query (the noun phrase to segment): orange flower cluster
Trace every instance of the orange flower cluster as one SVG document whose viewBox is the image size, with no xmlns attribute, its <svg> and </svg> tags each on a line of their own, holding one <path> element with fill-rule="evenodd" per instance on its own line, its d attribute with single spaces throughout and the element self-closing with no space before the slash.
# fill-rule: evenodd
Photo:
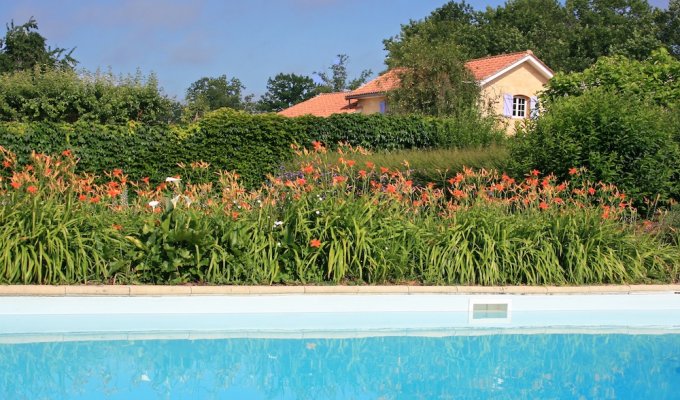
<svg viewBox="0 0 680 400">
<path fill-rule="evenodd" d="M 286 201 L 305 201 L 312 193 L 340 203 L 353 198 L 365 197 L 375 207 L 395 207 L 396 212 L 411 213 L 432 212 L 444 217 L 452 216 L 459 210 L 482 206 L 501 207 L 511 212 L 534 210 L 541 212 L 558 212 L 570 207 L 581 208 L 588 207 L 599 210 L 602 218 L 623 218 L 635 213 L 625 195 L 612 185 L 587 181 L 584 169 L 570 168 L 571 181 L 557 182 L 553 175 L 544 176 L 535 169 L 519 181 L 493 170 L 465 168 L 440 186 L 433 184 L 415 185 L 408 171 L 391 170 L 368 161 L 360 168 L 351 156 L 358 153 L 367 154 L 364 149 L 343 145 L 338 149 L 341 156 L 336 163 L 326 163 L 322 157 L 328 150 L 319 142 L 314 142 L 312 151 L 295 147 L 295 152 L 313 156 L 310 162 L 308 156 L 297 174 L 287 178 L 272 177 L 259 189 L 247 190 L 242 186 L 236 173 L 223 171 L 218 173 L 216 182 L 194 183 L 179 176 L 169 177 L 158 185 L 152 185 L 147 177 L 132 182 L 118 167 L 104 174 L 108 181 L 103 183 L 92 175 L 75 173 L 76 160 L 69 149 L 54 157 L 38 154 L 33 154 L 30 165 L 20 166 L 12 153 L 1 147 L 5 180 L 0 180 L 0 194 L 25 193 L 34 196 L 60 196 L 74 200 L 80 204 L 101 204 L 115 211 L 134 209 L 141 212 L 159 212 L 170 203 L 175 207 L 189 207 L 209 213 L 221 212 L 237 220 L 244 213 L 269 207 L 277 208 Z M 201 161 L 186 166 L 180 163 L 180 168 L 190 175 L 195 172 L 206 175 L 210 165 Z"/>
</svg>

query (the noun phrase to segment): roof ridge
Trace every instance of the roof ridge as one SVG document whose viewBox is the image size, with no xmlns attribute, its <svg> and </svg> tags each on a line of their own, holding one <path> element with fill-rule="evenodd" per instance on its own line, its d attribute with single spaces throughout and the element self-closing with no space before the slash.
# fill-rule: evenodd
<svg viewBox="0 0 680 400">
<path fill-rule="evenodd" d="M 465 62 L 466 64 L 475 61 L 486 60 L 495 58 L 512 56 L 522 54 L 535 56 L 535 55 L 532 50 L 528 49 L 527 50 L 510 53 L 506 53 L 494 55 L 486 56 L 478 58 L 468 60 Z"/>
</svg>

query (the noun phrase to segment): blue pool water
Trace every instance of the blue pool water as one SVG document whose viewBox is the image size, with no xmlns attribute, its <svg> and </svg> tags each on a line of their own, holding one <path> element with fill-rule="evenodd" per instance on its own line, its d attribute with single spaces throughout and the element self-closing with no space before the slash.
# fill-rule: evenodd
<svg viewBox="0 0 680 400">
<path fill-rule="evenodd" d="M 449 330 L 430 336 L 386 336 L 331 338 L 235 338 L 184 340 L 83 340 L 77 336 L 65 336 L 65 340 L 21 344 L 22 337 L 0 337 L 0 399 L 359 399 L 523 399 L 680 399 L 680 332 L 673 330 L 643 334 L 596 333 L 534 334 Z"/>
</svg>

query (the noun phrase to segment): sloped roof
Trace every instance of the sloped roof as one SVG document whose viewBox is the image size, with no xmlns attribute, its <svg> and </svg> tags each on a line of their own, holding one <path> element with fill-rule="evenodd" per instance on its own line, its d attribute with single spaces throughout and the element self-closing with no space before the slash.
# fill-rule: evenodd
<svg viewBox="0 0 680 400">
<path fill-rule="evenodd" d="M 345 97 L 348 92 L 338 92 L 334 93 L 323 93 L 305 101 L 292 106 L 277 113 L 287 117 L 293 117 L 307 115 L 312 115 L 325 117 L 338 113 L 351 113 L 356 111 L 356 101 L 348 101 Z"/>
<path fill-rule="evenodd" d="M 381 93 L 397 88 L 400 84 L 400 79 L 399 74 L 403 72 L 405 68 L 396 68 L 391 70 L 366 83 L 360 87 L 346 95 L 347 99 L 357 98 L 369 95 Z"/>
<path fill-rule="evenodd" d="M 465 65 L 473 74 L 474 78 L 478 81 L 483 81 L 502 71 L 523 59 L 528 57 L 544 68 L 552 75 L 554 72 L 535 56 L 531 50 L 527 50 L 521 52 L 485 57 L 471 60 L 465 63 Z"/>
<path fill-rule="evenodd" d="M 395 68 L 366 83 L 354 91 L 322 94 L 284 110 L 278 114 L 291 117 L 309 114 L 320 116 L 328 116 L 335 113 L 347 113 L 356 112 L 357 99 L 379 95 L 396 88 L 400 85 L 399 75 L 405 70 L 401 68 Z M 555 73 L 535 56 L 531 50 L 519 52 L 486 57 L 470 60 L 464 64 L 471 72 L 481 86 L 504 74 L 515 66 L 529 61 L 541 73 L 549 79 Z"/>
</svg>

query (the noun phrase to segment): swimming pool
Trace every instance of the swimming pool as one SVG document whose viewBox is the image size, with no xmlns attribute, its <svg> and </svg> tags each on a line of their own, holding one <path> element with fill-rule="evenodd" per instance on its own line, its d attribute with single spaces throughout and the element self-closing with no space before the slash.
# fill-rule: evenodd
<svg viewBox="0 0 680 400">
<path fill-rule="evenodd" d="M 142 298 L 116 297 L 0 298 L 0 398 L 25 399 L 235 398 L 328 399 L 567 398 L 678 398 L 680 391 L 680 295 L 666 293 L 638 295 L 502 296 L 421 295 L 149 297 Z"/>
</svg>

